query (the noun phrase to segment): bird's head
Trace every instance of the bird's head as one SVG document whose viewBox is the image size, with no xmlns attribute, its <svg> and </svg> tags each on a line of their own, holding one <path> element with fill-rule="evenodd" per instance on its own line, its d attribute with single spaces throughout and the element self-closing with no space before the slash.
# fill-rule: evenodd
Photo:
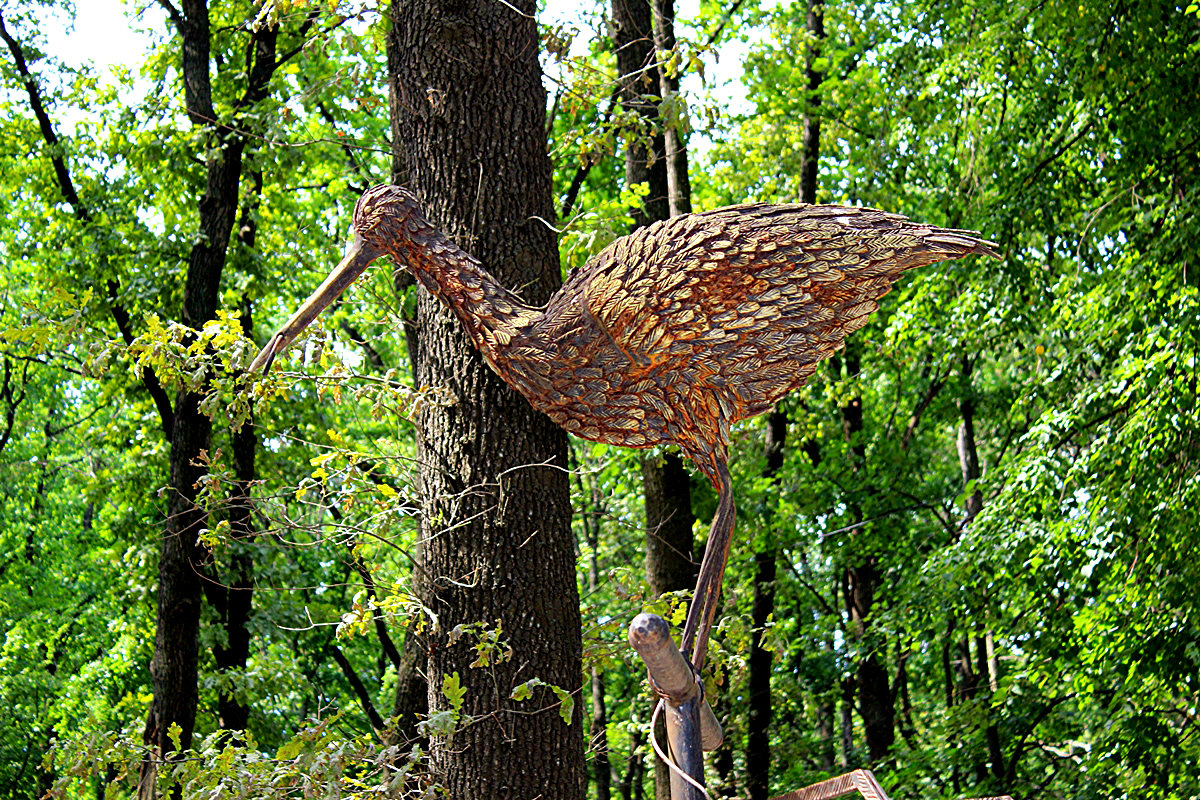
<svg viewBox="0 0 1200 800">
<path fill-rule="evenodd" d="M 403 187 L 392 185 L 379 185 L 366 190 L 360 197 L 355 207 L 351 229 L 352 239 L 348 246 L 348 253 L 357 246 L 369 252 L 375 251 L 372 258 L 406 243 L 415 235 L 430 227 L 424 216 L 420 203 L 412 193 Z"/>
<path fill-rule="evenodd" d="M 405 247 L 414 237 L 430 228 L 415 196 L 404 188 L 392 184 L 369 188 L 359 199 L 354 212 L 351 234 L 343 259 L 327 278 L 272 338 L 251 364 L 250 371 L 269 368 L 274 357 L 280 353 L 379 256 Z"/>
</svg>

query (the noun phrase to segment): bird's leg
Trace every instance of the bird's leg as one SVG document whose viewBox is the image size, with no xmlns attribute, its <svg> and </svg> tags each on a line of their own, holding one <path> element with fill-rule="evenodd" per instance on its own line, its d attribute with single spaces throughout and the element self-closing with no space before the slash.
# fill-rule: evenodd
<svg viewBox="0 0 1200 800">
<path fill-rule="evenodd" d="M 704 664 L 710 630 L 716 615 L 723 578 L 735 529 L 735 506 L 731 478 L 726 464 L 721 460 L 716 465 L 719 500 L 699 574 L 693 598 L 685 623 L 682 649 L 689 652 L 694 667 L 698 672 Z"/>
</svg>

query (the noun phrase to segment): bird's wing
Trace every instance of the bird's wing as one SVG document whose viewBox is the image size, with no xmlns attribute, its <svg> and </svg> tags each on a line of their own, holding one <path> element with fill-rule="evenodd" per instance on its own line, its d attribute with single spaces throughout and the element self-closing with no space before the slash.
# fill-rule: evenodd
<svg viewBox="0 0 1200 800">
<path fill-rule="evenodd" d="M 632 362 L 631 375 L 668 375 L 712 387 L 725 419 L 736 420 L 762 413 L 786 392 L 804 384 L 819 362 L 840 347 L 848 334 L 864 325 L 879 300 L 905 270 L 971 253 L 995 254 L 971 233 L 913 223 L 904 217 L 871 209 L 835 206 L 779 205 L 746 205 L 678 217 L 643 229 L 614 243 L 584 268 L 588 278 L 581 288 L 586 311 Z"/>
</svg>

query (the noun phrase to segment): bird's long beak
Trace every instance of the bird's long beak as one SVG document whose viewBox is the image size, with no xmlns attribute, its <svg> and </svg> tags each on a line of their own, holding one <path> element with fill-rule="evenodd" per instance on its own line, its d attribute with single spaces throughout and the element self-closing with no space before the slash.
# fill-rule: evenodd
<svg viewBox="0 0 1200 800">
<path fill-rule="evenodd" d="M 249 371 L 268 370 L 275 356 L 280 353 L 334 301 L 355 279 L 365 271 L 372 261 L 382 254 L 381 250 L 365 242 L 356 230 L 344 258 L 309 298 L 275 334 L 251 364 Z"/>
</svg>

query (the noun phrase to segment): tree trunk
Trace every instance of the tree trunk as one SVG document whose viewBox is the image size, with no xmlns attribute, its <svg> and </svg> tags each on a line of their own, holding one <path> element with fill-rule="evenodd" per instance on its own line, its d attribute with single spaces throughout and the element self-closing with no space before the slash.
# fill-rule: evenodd
<svg viewBox="0 0 1200 800">
<path fill-rule="evenodd" d="M 225 631 L 224 642 L 213 645 L 214 665 L 224 680 L 235 681 L 248 664 L 251 639 L 249 625 L 252 610 L 254 561 L 251 550 L 255 532 L 250 491 L 257 476 L 255 465 L 258 440 L 254 425 L 250 421 L 231 434 L 233 463 L 236 481 L 231 492 L 229 516 L 232 544 L 228 574 L 207 582 L 207 593 L 218 613 Z M 218 695 L 218 723 L 223 730 L 245 732 L 249 718 L 249 707 L 238 698 L 237 693 L 223 683 Z M 253 171 L 251 175 L 254 189 L 243 205 L 237 236 L 240 245 L 248 250 L 255 248 L 256 232 L 255 214 L 263 184 L 262 171 Z M 244 335 L 253 337 L 252 308 L 249 299 L 243 295 L 240 322 Z"/>
<path fill-rule="evenodd" d="M 622 106 L 642 117 L 642 125 L 651 136 L 630 136 L 626 149 L 626 186 L 647 183 L 649 191 L 644 201 L 644 209 L 634 209 L 634 230 L 655 221 L 670 217 L 667 163 L 664 157 L 665 144 L 655 102 L 645 96 L 658 90 L 654 61 L 654 40 L 650 0 L 612 0 L 612 15 Z"/>
<path fill-rule="evenodd" d="M 960 418 L 957 447 L 964 490 L 981 477 L 974 426 L 975 406 L 971 381 L 973 364 L 968 356 L 964 354 L 960 359 L 963 387 L 959 402 Z M 977 487 L 968 495 L 964 528 L 983 510 L 983 494 Z"/>
<path fill-rule="evenodd" d="M 429 684 L 427 678 L 427 656 L 428 644 L 413 628 L 406 635 L 402 651 L 392 712 L 392 742 L 418 739 L 417 724 L 429 714 Z M 407 154 L 400 144 L 403 113 L 398 77 L 403 57 L 397 33 L 397 26 L 393 25 L 388 31 L 386 45 L 392 141 L 392 165 L 390 179 L 395 185 L 409 184 Z M 393 284 L 403 327 L 411 380 L 417 385 L 418 362 L 420 358 L 420 339 L 417 315 L 404 301 L 404 294 L 417 284 L 415 277 L 407 269 L 397 268 L 393 275 Z M 417 597 L 426 596 L 421 581 L 425 573 L 425 548 L 419 541 L 413 550 L 412 590 Z"/>
<path fill-rule="evenodd" d="M 176 750 L 171 738 L 172 726 L 178 726 L 180 750 L 191 746 L 198 696 L 198 637 L 205 555 L 197 543 L 199 531 L 209 525 L 206 512 L 196 504 L 198 484 L 208 470 L 202 464 L 211 442 L 212 422 L 199 408 L 203 394 L 183 389 L 176 397 L 170 454 L 170 490 L 160 559 L 157 627 L 155 653 L 151 667 L 155 696 L 146 732 L 147 743 L 164 759 Z M 182 41 L 182 67 L 188 116 L 195 127 L 206 130 L 212 144 L 207 151 L 205 192 L 198 202 L 200 233 L 189 255 L 181 317 L 182 323 L 196 330 L 216 316 L 220 283 L 233 225 L 239 209 L 238 197 L 246 138 L 231 127 L 218 124 L 213 104 L 209 70 L 211 57 L 209 18 L 206 0 L 184 0 L 180 5 L 181 14 L 174 18 Z M 265 99 L 268 82 L 275 67 L 276 28 L 264 26 L 253 33 L 252 57 L 243 105 Z M 142 794 L 152 794 L 154 766 L 149 760 L 143 765 Z"/>
<path fill-rule="evenodd" d="M 832 772 L 837 765 L 836 756 L 835 720 L 836 708 L 835 696 L 831 690 L 817 697 L 817 728 L 820 744 L 820 763 L 821 769 L 827 772 Z"/>
<path fill-rule="evenodd" d="M 773 714 L 770 679 L 772 664 L 772 652 L 764 647 L 762 642 L 765 626 L 774 603 L 774 586 L 776 575 L 776 553 L 773 542 L 755 555 L 755 582 L 752 615 L 752 636 L 748 668 L 748 715 L 745 760 L 746 786 L 751 800 L 765 800 L 769 795 L 771 756 L 770 726 Z"/>
<path fill-rule="evenodd" d="M 429 714 L 457 718 L 457 728 L 431 736 L 430 765 L 435 778 L 453 798 L 582 798 L 585 787 L 581 706 L 577 702 L 564 722 L 557 697 L 547 689 L 536 690 L 530 700 L 510 699 L 515 688 L 534 677 L 578 697 L 582 677 L 581 632 L 567 475 L 566 435 L 491 372 L 448 311 L 422 289 L 418 305 L 418 383 L 448 387 L 458 402 L 426 408 L 420 419 L 418 447 L 423 514 L 423 601 L 438 615 L 439 627 L 429 639 Z M 557 243 L 545 220 L 552 220 L 550 163 L 547 157 L 535 3 L 456 4 L 398 0 L 393 5 L 396 150 L 404 160 L 410 188 L 421 198 L 431 221 L 490 268 L 499 281 L 521 289 L 530 303 L 544 303 L 560 283 Z M 482 667 L 475 644 L 485 645 L 492 634 L 502 640 Z M 465 690 L 460 699 L 447 696 L 455 680 Z"/>
<path fill-rule="evenodd" d="M 888 673 L 878 653 L 872 652 L 859 664 L 857 675 L 861 712 L 864 723 L 864 734 L 868 749 L 868 756 L 872 763 L 879 763 L 886 758 L 895 740 L 895 723 L 894 700 L 889 683 Z"/>
<path fill-rule="evenodd" d="M 673 118 L 663 119 L 664 154 L 667 166 L 667 179 L 670 217 L 691 213 L 692 207 L 690 198 L 691 192 L 685 136 L 686 119 L 683 108 L 678 108 Z M 674 30 L 674 14 L 673 0 L 651 0 L 656 50 L 659 58 L 657 69 L 661 97 L 666 105 L 673 105 L 678 96 L 681 72 L 681 59 L 677 58 L 677 48 Z"/>
<path fill-rule="evenodd" d="M 256 479 L 255 462 L 258 440 L 254 427 L 247 423 L 231 437 L 236 481 L 231 498 L 230 519 L 232 553 L 227 574 L 222 577 L 218 591 L 225 601 L 218 609 L 225 632 L 225 642 L 213 646 L 214 665 L 225 680 L 236 681 L 246 668 L 249 659 L 251 639 L 249 624 L 252 612 L 254 560 L 252 550 L 255 533 L 250 498 L 250 488 Z M 240 700 L 233 688 L 223 683 L 218 696 L 218 723 L 223 730 L 246 732 L 249 717 L 249 706 Z"/>
<path fill-rule="evenodd" d="M 645 563 L 647 579 L 655 595 L 692 588 L 696 577 L 696 562 L 692 556 L 694 544 L 693 527 L 696 519 L 691 510 L 690 479 L 682 458 L 676 451 L 656 458 L 644 458 L 642 467 L 647 530 Z"/>
<path fill-rule="evenodd" d="M 969 489 L 982 477 L 974 426 L 975 402 L 972 382 L 973 362 L 967 354 L 960 356 L 962 387 L 959 401 L 960 421 L 957 444 L 964 491 Z M 987 692 L 980 702 L 987 703 L 991 693 L 998 689 L 998 663 L 994 650 L 994 639 L 989 631 L 976 637 L 976 667 L 973 673 L 972 694 Z M 995 778 L 997 791 L 1003 790 L 1006 774 L 999 729 L 989 710 L 987 714 L 988 724 L 983 728 L 991 775 Z M 976 487 L 967 496 L 966 514 L 963 525 L 967 526 L 983 509 L 983 492 Z M 988 772 L 987 764 L 977 766 L 977 774 L 981 782 L 986 779 Z"/>
<path fill-rule="evenodd" d="M 419 738 L 417 724 L 428 715 L 428 683 L 425 677 L 426 663 L 425 649 L 419 636 L 411 629 L 407 634 L 400 655 L 400 663 L 397 669 L 396 689 L 391 712 L 392 719 L 388 744 L 413 741 Z"/>
<path fill-rule="evenodd" d="M 590 668 L 592 719 L 589 734 L 589 743 L 596 800 L 611 800 L 612 792 L 613 770 L 607 734 L 606 684 L 603 670 L 595 665 Z M 585 499 L 581 515 L 582 527 L 589 551 L 588 558 L 587 587 L 590 594 L 596 593 L 600 587 L 600 565 L 599 561 L 601 505 L 600 493 L 592 482 L 586 488 L 578 469 L 574 471 L 578 496 Z"/>
<path fill-rule="evenodd" d="M 592 759 L 594 780 L 596 789 L 595 797 L 599 800 L 611 800 L 612 792 L 612 769 L 607 741 L 607 715 L 605 701 L 605 685 L 602 671 L 597 667 L 591 667 L 591 684 L 593 711 L 592 723 L 589 736 L 595 754 Z"/>
<path fill-rule="evenodd" d="M 801 202 L 815 204 L 817 200 L 818 171 L 820 150 L 820 118 L 815 114 L 821 103 L 819 89 L 826 74 L 813 68 L 821 53 L 822 44 L 825 37 L 824 20 L 824 0 L 809 0 L 806 27 L 814 42 L 806 55 L 806 74 L 809 93 L 804 124 L 804 144 L 801 163 Z"/>
<path fill-rule="evenodd" d="M 198 481 L 207 473 L 197 460 L 208 448 L 211 436 L 211 420 L 199 410 L 200 395 L 182 391 L 175 401 L 175 422 L 170 453 L 170 491 L 167 516 L 160 555 L 155 651 L 151 665 L 154 694 L 151 715 L 144 738 L 156 757 L 168 762 L 176 748 L 170 737 L 173 725 L 178 727 L 179 750 L 187 750 L 191 745 L 198 699 L 198 635 L 202 602 L 202 585 L 199 576 L 204 567 L 204 553 L 197 544 L 198 534 L 208 523 L 207 514 L 195 503 Z M 155 764 L 149 760 L 143 763 L 141 790 L 143 797 L 154 797 Z"/>
<path fill-rule="evenodd" d="M 840 726 L 843 758 L 840 768 L 844 771 L 860 766 L 861 760 L 856 751 L 854 744 L 854 735 L 853 713 L 856 681 L 853 677 L 848 677 L 841 680 Z"/>
<path fill-rule="evenodd" d="M 864 724 L 864 736 L 870 762 L 878 762 L 885 758 L 895 739 L 895 721 L 894 704 L 887 673 L 878 654 L 861 646 L 868 638 L 869 617 L 881 579 L 875 556 L 869 553 L 855 555 L 855 565 L 846 568 L 843 575 L 849 638 L 859 642 L 859 652 L 864 652 L 855 668 L 859 711 Z M 866 451 L 861 439 L 864 423 L 861 396 L 856 394 L 842 408 L 844 436 L 850 444 L 855 472 L 861 474 L 865 469 Z M 847 377 L 860 373 L 860 344 L 852 341 L 847 345 L 844 357 Z M 856 501 L 847 503 L 854 524 L 863 520 L 862 509 Z"/>
<path fill-rule="evenodd" d="M 725 740 L 712 756 L 712 766 L 717 776 L 717 785 L 715 792 L 710 786 L 710 793 L 715 797 L 727 799 L 738 797 L 735 781 L 734 749 L 730 736 L 726 735 Z M 732 704 L 730 699 L 731 691 L 722 691 L 709 701 L 713 704 L 713 709 L 719 720 L 729 719 L 732 713 Z"/>
<path fill-rule="evenodd" d="M 644 800 L 644 785 L 645 761 L 644 756 L 640 751 L 644 749 L 646 744 L 646 736 L 644 730 L 636 729 L 630 737 L 629 746 L 629 753 L 626 763 L 625 778 L 619 782 L 618 789 L 622 800 Z"/>
<path fill-rule="evenodd" d="M 765 800 L 769 795 L 771 756 L 770 728 L 773 716 L 771 688 L 772 652 L 763 646 L 763 636 L 769 619 L 774 610 L 777 567 L 775 539 L 769 521 L 763 545 L 755 554 L 755 571 L 752 613 L 752 635 L 748 666 L 748 716 L 745 761 L 747 789 L 751 800 Z M 777 486 L 783 463 L 788 419 L 784 412 L 777 409 L 769 414 L 765 449 L 766 461 L 763 476 Z"/>
</svg>

